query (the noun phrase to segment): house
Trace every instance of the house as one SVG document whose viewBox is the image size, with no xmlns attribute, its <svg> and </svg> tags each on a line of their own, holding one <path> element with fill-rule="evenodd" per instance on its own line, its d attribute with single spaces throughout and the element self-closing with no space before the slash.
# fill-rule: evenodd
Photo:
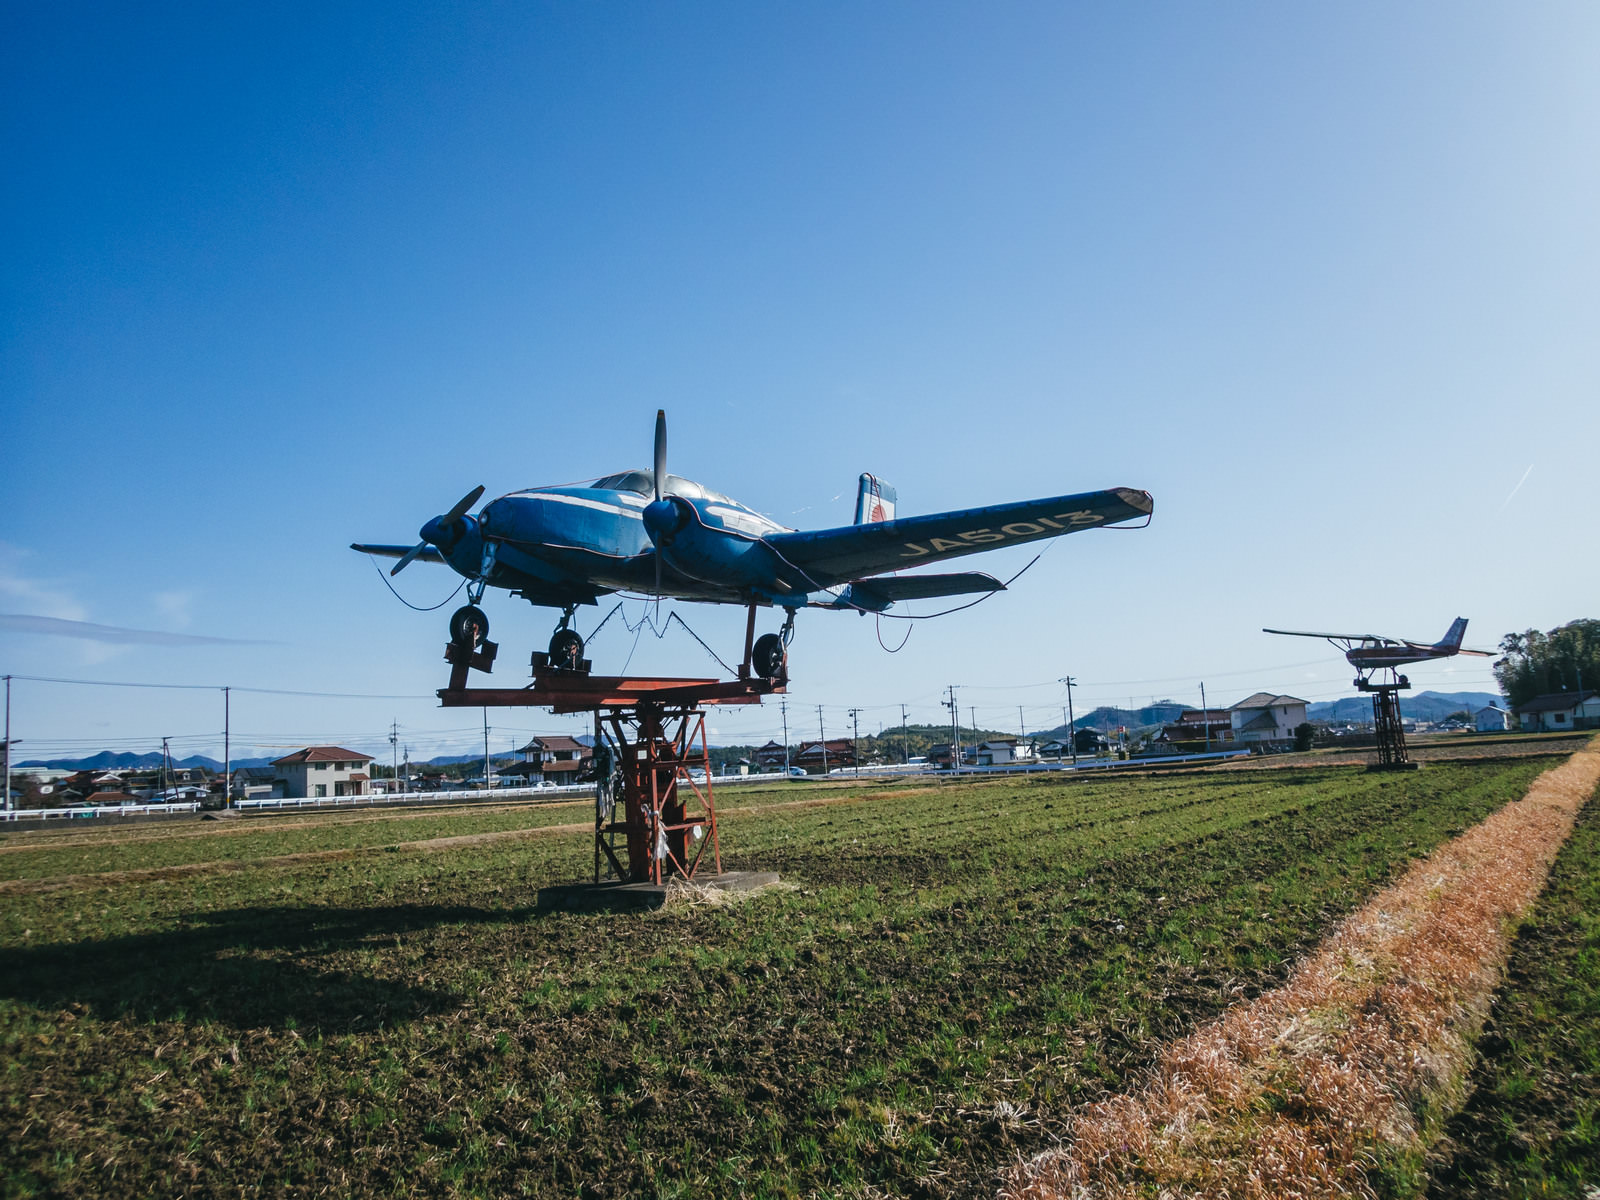
<svg viewBox="0 0 1600 1200">
<path fill-rule="evenodd" d="M 1204 748 L 1208 743 L 1214 747 L 1233 740 L 1233 727 L 1230 709 L 1183 709 L 1176 720 L 1164 726 L 1155 741 L 1160 744 L 1188 749 L 1192 747 Z"/>
<path fill-rule="evenodd" d="M 370 756 L 336 746 L 313 746 L 307 747 L 274 761 L 274 790 L 281 786 L 283 798 L 321 798 L 367 795 L 367 767 L 374 759 Z"/>
<path fill-rule="evenodd" d="M 801 742 L 796 753 L 791 757 L 791 765 L 800 766 L 809 774 L 821 774 L 843 767 L 852 767 L 856 765 L 854 742 L 847 738 Z"/>
<path fill-rule="evenodd" d="M 1237 742 L 1260 745 L 1269 745 L 1294 742 L 1294 729 L 1307 720 L 1307 701 L 1292 696 L 1258 692 L 1237 703 L 1229 708 L 1232 738 Z"/>
<path fill-rule="evenodd" d="M 783 769 L 788 761 L 789 754 L 787 748 L 774 740 L 770 740 L 753 752 L 754 763 L 760 770 L 768 772 Z"/>
<path fill-rule="evenodd" d="M 240 799 L 257 799 L 273 796 L 278 773 L 271 766 L 233 767 L 230 786 L 230 793 L 232 797 Z"/>
<path fill-rule="evenodd" d="M 1050 739 L 1037 744 L 1036 752 L 1039 757 L 1058 759 L 1071 755 L 1070 744 L 1064 739 Z"/>
<path fill-rule="evenodd" d="M 975 752 L 976 765 L 983 766 L 1004 765 L 1032 757 L 1030 748 L 1019 745 L 1018 738 L 997 738 L 984 741 L 977 746 Z"/>
<path fill-rule="evenodd" d="M 115 807 L 143 803 L 140 799 L 126 792 L 115 790 L 95 791 L 85 797 L 82 803 L 89 806 L 98 807 Z"/>
<path fill-rule="evenodd" d="M 1078 755 L 1091 755 L 1096 756 L 1109 749 L 1109 742 L 1106 736 L 1099 730 L 1084 728 L 1076 731 L 1073 736 L 1074 749 Z"/>
<path fill-rule="evenodd" d="M 1567 732 L 1577 729 L 1595 728 L 1600 725 L 1600 693 L 1586 690 L 1582 692 L 1566 692 L 1543 695 L 1519 705 L 1515 709 L 1521 729 L 1525 731 Z"/>
<path fill-rule="evenodd" d="M 1511 728 L 1511 713 L 1494 705 L 1486 705 L 1474 714 L 1475 728 L 1480 732 L 1501 732 Z"/>
<path fill-rule="evenodd" d="M 546 781 L 561 784 L 572 784 L 592 767 L 592 751 L 589 747 L 571 737 L 555 735 L 533 738 L 517 752 L 523 754 L 523 765 L 537 766 L 537 772 L 528 772 L 530 778 L 536 773 Z M 512 773 L 508 770 L 501 773 Z"/>
</svg>

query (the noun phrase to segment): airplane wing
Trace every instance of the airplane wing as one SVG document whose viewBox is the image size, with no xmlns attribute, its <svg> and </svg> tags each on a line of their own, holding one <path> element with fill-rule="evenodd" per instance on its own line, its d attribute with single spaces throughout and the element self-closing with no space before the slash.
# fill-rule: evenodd
<svg viewBox="0 0 1600 1200">
<path fill-rule="evenodd" d="M 769 534 L 764 539 L 811 589 L 819 589 L 965 555 L 1150 516 L 1154 502 L 1148 493 L 1128 487 L 1111 490 L 1048 498 L 823 530 Z"/>
<path fill-rule="evenodd" d="M 1333 639 L 1357 641 L 1364 641 L 1368 640 L 1381 643 L 1393 642 L 1394 640 L 1380 635 L 1318 632 L 1304 631 L 1293 631 L 1263 628 L 1263 632 L 1282 635 L 1310 637 L 1321 639 Z"/>
<path fill-rule="evenodd" d="M 403 546 L 353 543 L 350 548 L 356 551 L 377 556 L 393 558 L 402 558 L 413 550 L 413 546 Z M 438 550 L 427 546 L 416 554 L 415 560 L 442 563 L 446 561 Z"/>
<path fill-rule="evenodd" d="M 1005 585 L 992 576 L 981 572 L 890 576 L 852 582 L 841 596 L 843 607 L 862 608 L 880 613 L 897 601 L 989 593 L 1005 589 Z"/>
</svg>

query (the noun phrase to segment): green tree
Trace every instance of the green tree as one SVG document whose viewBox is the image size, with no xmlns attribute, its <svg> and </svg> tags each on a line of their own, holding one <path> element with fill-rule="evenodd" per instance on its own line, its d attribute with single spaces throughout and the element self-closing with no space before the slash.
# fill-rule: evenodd
<svg viewBox="0 0 1600 1200">
<path fill-rule="evenodd" d="M 1502 692 L 1514 708 L 1540 695 L 1556 693 L 1600 690 L 1600 619 L 1579 619 L 1545 633 L 1532 629 L 1502 637 L 1499 648 L 1503 656 L 1494 663 L 1494 671 Z"/>
</svg>

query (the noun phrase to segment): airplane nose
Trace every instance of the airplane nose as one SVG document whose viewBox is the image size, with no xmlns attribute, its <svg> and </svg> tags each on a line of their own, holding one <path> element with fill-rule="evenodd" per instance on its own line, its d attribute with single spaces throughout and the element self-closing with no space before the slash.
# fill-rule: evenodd
<svg viewBox="0 0 1600 1200">
<path fill-rule="evenodd" d="M 670 545 L 674 536 L 688 524 L 690 517 L 687 504 L 676 497 L 666 497 L 646 505 L 641 516 L 647 533 L 656 545 Z"/>
<path fill-rule="evenodd" d="M 448 520 L 441 515 L 430 519 L 420 528 L 419 535 L 421 540 L 434 546 L 442 552 L 447 553 L 460 541 L 465 532 L 467 519 L 463 518 Z"/>
</svg>

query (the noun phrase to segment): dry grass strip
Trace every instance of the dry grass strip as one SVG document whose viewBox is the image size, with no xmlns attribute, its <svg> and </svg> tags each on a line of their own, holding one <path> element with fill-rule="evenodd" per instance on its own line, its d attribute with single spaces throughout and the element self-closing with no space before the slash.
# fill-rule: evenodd
<svg viewBox="0 0 1600 1200">
<path fill-rule="evenodd" d="M 1086 1107 L 1073 1118 L 1071 1141 L 1011 1170 L 999 1195 L 1005 1200 L 1088 1200 L 1101 1197 L 1308 1197 L 1372 1196 L 1367 1170 L 1390 1157 L 1417 1153 L 1439 1117 L 1456 1107 L 1471 1049 L 1504 966 L 1517 919 L 1542 891 L 1551 863 L 1600 777 L 1600 737 L 1566 762 L 1538 777 L 1522 801 L 1508 805 L 1427 857 L 1340 925 L 1280 988 L 1232 1009 L 1168 1049 L 1144 1089 Z"/>
</svg>

